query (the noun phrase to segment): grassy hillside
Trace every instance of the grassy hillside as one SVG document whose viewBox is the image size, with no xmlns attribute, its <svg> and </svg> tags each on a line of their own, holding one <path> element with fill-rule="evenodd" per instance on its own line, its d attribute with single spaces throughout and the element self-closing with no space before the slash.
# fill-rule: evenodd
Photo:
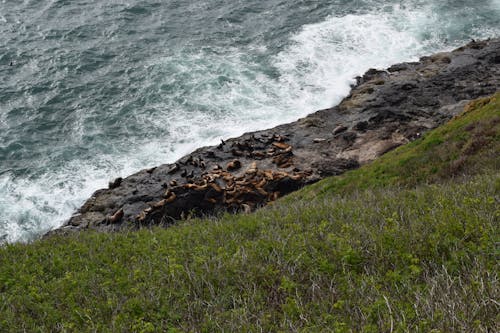
<svg viewBox="0 0 500 333">
<path fill-rule="evenodd" d="M 56 236 L 29 244 L 8 245 L 0 249 L 0 332 L 159 332 L 211 332 L 224 331 L 247 332 L 352 332 L 447 332 L 454 331 L 475 332 L 500 331 L 499 244 L 500 196 L 500 93 L 492 98 L 475 102 L 464 114 L 419 140 L 389 153 L 374 163 L 340 177 L 330 178 L 287 197 L 254 214 L 185 221 L 172 228 L 113 234 L 83 233 L 66 237 Z"/>
</svg>

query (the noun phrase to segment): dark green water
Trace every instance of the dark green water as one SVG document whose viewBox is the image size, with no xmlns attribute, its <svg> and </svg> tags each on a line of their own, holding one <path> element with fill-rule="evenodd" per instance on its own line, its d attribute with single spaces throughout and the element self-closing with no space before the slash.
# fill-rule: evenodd
<svg viewBox="0 0 500 333">
<path fill-rule="evenodd" d="M 353 77 L 372 67 L 385 67 L 393 63 L 412 60 L 429 53 L 450 49 L 470 40 L 500 35 L 500 0 L 468 1 L 429 0 L 413 1 L 338 0 L 334 1 L 224 0 L 203 1 L 41 0 L 0 0 L 0 241 L 27 240 L 61 224 L 95 190 L 106 185 L 113 177 L 126 175 L 145 167 L 172 161 L 198 146 L 216 143 L 221 138 L 294 120 L 317 109 L 332 106 L 347 94 Z"/>
</svg>

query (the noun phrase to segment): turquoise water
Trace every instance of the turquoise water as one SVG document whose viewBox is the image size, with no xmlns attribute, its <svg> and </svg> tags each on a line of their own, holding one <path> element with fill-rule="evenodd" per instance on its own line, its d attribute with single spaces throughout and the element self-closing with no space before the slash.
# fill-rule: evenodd
<svg viewBox="0 0 500 333">
<path fill-rule="evenodd" d="M 399 1 L 341 0 L 332 1 L 292 0 L 214 0 L 210 1 L 64 0 L 0 0 L 0 241 L 26 241 L 62 224 L 84 200 L 114 177 L 127 175 L 140 169 L 172 161 L 199 146 L 213 144 L 220 139 L 294 120 L 318 109 L 332 106 L 348 93 L 353 78 L 372 67 L 382 68 L 397 62 L 415 60 L 420 56 L 437 51 L 449 50 L 470 40 L 500 35 L 500 0 L 452 1 L 443 0 Z"/>
</svg>

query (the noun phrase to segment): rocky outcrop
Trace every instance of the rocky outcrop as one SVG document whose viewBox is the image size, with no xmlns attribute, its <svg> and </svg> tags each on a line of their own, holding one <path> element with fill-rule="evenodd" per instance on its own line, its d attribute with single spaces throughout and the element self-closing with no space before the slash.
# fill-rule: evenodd
<svg viewBox="0 0 500 333">
<path fill-rule="evenodd" d="M 119 178 L 109 183 L 109 188 L 96 191 L 59 231 L 91 228 L 105 231 L 156 224 L 170 224 L 189 215 L 212 214 L 221 211 L 250 211 L 310 183 L 356 168 L 399 146 L 416 139 L 423 133 L 440 125 L 461 111 L 468 101 L 494 93 L 500 86 L 500 38 L 486 41 L 474 42 L 454 51 L 421 58 L 419 62 L 394 65 L 386 70 L 370 70 L 360 77 L 352 91 L 338 106 L 316 112 L 298 121 L 266 130 L 245 134 L 240 137 L 223 141 L 217 146 L 201 148 L 173 163 L 142 171 L 123 179 Z"/>
</svg>

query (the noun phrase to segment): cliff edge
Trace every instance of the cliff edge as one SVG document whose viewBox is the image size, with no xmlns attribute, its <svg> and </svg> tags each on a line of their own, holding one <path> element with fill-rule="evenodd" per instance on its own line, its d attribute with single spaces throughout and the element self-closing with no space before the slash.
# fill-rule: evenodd
<svg viewBox="0 0 500 333">
<path fill-rule="evenodd" d="M 349 95 L 338 106 L 316 112 L 295 122 L 278 126 L 274 128 L 245 134 L 239 137 L 222 142 L 217 146 L 203 147 L 171 164 L 166 164 L 109 182 L 109 188 L 96 191 L 62 227 L 52 232 L 76 231 L 89 228 L 106 231 L 157 224 L 167 224 L 190 215 L 212 214 L 221 211 L 251 211 L 295 190 L 331 175 L 337 175 L 371 161 L 388 151 L 418 138 L 425 132 L 442 124 L 460 112 L 469 101 L 492 94 L 500 88 L 500 38 L 478 42 L 474 41 L 456 50 L 421 58 L 418 62 L 397 64 L 385 70 L 370 70 L 360 77 Z"/>
</svg>

